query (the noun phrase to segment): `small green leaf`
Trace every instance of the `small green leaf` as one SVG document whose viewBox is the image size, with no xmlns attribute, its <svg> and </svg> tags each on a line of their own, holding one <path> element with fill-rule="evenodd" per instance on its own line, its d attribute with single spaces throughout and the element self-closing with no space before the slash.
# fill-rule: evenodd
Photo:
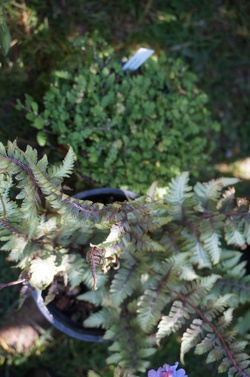
<svg viewBox="0 0 250 377">
<path fill-rule="evenodd" d="M 20 100 L 21 99 L 17 99 L 17 103 L 16 108 L 17 110 L 22 111 L 24 107 L 23 106 Z"/>
<path fill-rule="evenodd" d="M 34 122 L 36 120 L 36 116 L 32 113 L 27 113 L 26 115 L 26 119 L 30 121 L 30 122 Z"/>
<path fill-rule="evenodd" d="M 31 101 L 31 105 L 32 109 L 36 115 L 38 112 L 38 104 L 37 103 L 33 101 L 32 103 Z"/>
<path fill-rule="evenodd" d="M 47 139 L 47 134 L 43 131 L 39 131 L 37 134 L 37 140 L 38 144 L 42 147 L 46 145 Z"/>
<path fill-rule="evenodd" d="M 42 129 L 43 128 L 45 124 L 45 120 L 39 117 L 37 117 L 34 122 L 33 125 L 34 127 L 38 129 Z"/>
</svg>

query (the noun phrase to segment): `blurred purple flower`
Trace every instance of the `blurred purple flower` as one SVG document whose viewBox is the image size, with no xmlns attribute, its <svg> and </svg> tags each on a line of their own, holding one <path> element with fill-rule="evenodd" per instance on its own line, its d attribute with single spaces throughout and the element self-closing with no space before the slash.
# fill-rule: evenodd
<svg viewBox="0 0 250 377">
<path fill-rule="evenodd" d="M 150 370 L 148 373 L 148 377 L 188 377 L 184 369 L 179 369 L 178 371 L 176 370 L 178 366 L 178 362 L 176 362 L 174 366 L 169 366 L 171 365 L 166 364 L 162 367 L 160 367 L 157 371 L 153 370 Z"/>
</svg>

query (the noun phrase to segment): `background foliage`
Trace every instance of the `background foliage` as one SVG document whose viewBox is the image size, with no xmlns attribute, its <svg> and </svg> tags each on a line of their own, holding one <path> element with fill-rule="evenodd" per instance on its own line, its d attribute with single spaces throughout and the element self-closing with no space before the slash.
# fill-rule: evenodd
<svg viewBox="0 0 250 377">
<path fill-rule="evenodd" d="M 73 71 L 64 70 L 55 72 L 50 88 L 46 93 L 40 106 L 32 97 L 26 96 L 25 105 L 18 100 L 18 109 L 26 111 L 26 117 L 33 127 L 38 130 L 37 137 L 38 143 L 51 153 L 68 144 L 72 146 L 77 156 L 78 173 L 96 185 L 127 188 L 142 194 L 148 187 L 148 177 L 153 181 L 158 179 L 160 187 L 167 185 L 166 176 L 168 181 L 182 170 L 188 170 L 195 176 L 209 162 L 209 156 L 214 149 L 215 131 L 219 132 L 219 124 L 211 120 L 211 115 L 206 107 L 207 97 L 197 86 L 197 78 L 180 60 L 162 56 L 153 58 L 144 64 L 138 72 L 123 72 L 119 55 L 114 53 L 111 47 L 100 38 L 95 42 L 86 38 L 85 40 L 75 39 L 72 43 L 87 52 L 82 54 L 83 63 Z M 91 62 L 87 66 L 86 61 Z"/>
<path fill-rule="evenodd" d="M 140 0 L 118 4 L 114 1 L 103 2 L 85 1 L 74 0 L 69 3 L 64 1 L 56 1 L 41 2 L 34 0 L 25 2 L 10 2 L 6 8 L 8 25 L 12 35 L 12 49 L 6 58 L 1 58 L 5 69 L 1 71 L 2 98 L 8 107 L 8 99 L 18 98 L 27 90 L 39 100 L 48 84 L 50 71 L 75 60 L 68 42 L 74 35 L 97 30 L 118 50 L 123 51 L 142 45 L 165 51 L 173 56 L 182 57 L 190 66 L 191 70 L 199 75 L 199 83 L 209 95 L 209 107 L 222 125 L 222 129 L 218 142 L 218 150 L 222 158 L 227 155 L 243 156 L 248 152 L 249 123 L 248 100 L 250 87 L 249 82 L 249 57 L 247 53 L 249 44 L 249 3 L 243 1 L 235 2 L 225 0 L 220 3 L 213 1 L 208 3 L 196 1 L 167 1 L 159 0 L 147 2 Z M 17 115 L 12 109 L 5 120 L 13 126 L 13 121 Z"/>
</svg>

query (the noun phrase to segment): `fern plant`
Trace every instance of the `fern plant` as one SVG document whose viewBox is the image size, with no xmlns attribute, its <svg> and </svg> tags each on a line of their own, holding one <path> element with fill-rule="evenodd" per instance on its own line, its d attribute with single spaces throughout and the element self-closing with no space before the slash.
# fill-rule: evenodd
<svg viewBox="0 0 250 377">
<path fill-rule="evenodd" d="M 127 187 L 139 193 L 144 193 L 148 186 L 148 175 L 162 186 L 183 169 L 191 170 L 194 175 L 197 171 L 197 166 L 204 166 L 213 147 L 212 134 L 219 129 L 218 123 L 213 122 L 206 106 L 208 96 L 197 88 L 197 79 L 180 60 L 175 60 L 165 56 L 151 58 L 141 68 L 139 73 L 124 73 L 118 56 L 103 40 L 97 44 L 86 40 L 84 44 L 85 53 L 81 60 L 89 62 L 70 70 L 55 72 L 51 82 L 51 86 L 39 104 L 32 97 L 26 96 L 25 104 L 18 102 L 17 109 L 26 111 L 26 118 L 37 131 L 37 142 L 43 146 L 66 146 L 68 142 L 73 148 L 77 156 L 78 173 L 82 177 L 102 186 Z"/>
<path fill-rule="evenodd" d="M 246 377 L 250 375 L 249 365 L 250 361 L 246 351 L 247 334 L 239 336 L 237 330 L 239 311 L 249 303 L 249 277 L 245 273 L 245 262 L 240 261 L 242 253 L 237 248 L 244 248 L 250 240 L 250 222 L 249 205 L 246 199 L 235 199 L 235 190 L 231 187 L 239 181 L 233 178 L 223 178 L 204 183 L 196 183 L 192 188 L 189 184 L 189 175 L 185 172 L 172 180 L 164 199 L 155 201 L 156 182 L 151 186 L 146 195 L 131 201 L 106 205 L 73 199 L 62 192 L 62 180 L 72 172 L 74 155 L 71 147 L 63 162 L 56 166 L 49 166 L 46 155 L 38 161 L 36 150 L 28 146 L 25 152 L 19 149 L 16 142 L 9 142 L 6 148 L 0 143 L 0 238 L 2 242 L 2 250 L 8 252 L 8 258 L 15 262 L 22 271 L 20 281 L 29 281 L 33 287 L 43 289 L 49 286 L 61 275 L 73 288 L 82 282 L 90 288 L 77 298 L 102 308 L 86 319 L 84 325 L 90 327 L 101 327 L 106 330 L 104 338 L 110 341 L 108 363 L 123 367 L 123 376 L 137 376 L 149 367 L 149 358 L 156 350 L 162 339 L 173 333 L 181 335 L 180 358 L 183 363 L 186 352 L 194 349 L 196 355 L 207 354 L 207 363 L 217 362 L 218 372 L 228 372 L 229 376 Z M 239 315 L 244 318 L 244 309 Z"/>
</svg>

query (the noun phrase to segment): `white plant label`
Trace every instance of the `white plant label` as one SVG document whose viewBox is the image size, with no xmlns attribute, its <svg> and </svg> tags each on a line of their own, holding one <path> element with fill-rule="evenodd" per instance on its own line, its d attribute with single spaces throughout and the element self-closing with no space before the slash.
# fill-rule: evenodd
<svg viewBox="0 0 250 377">
<path fill-rule="evenodd" d="M 154 50 L 143 48 L 141 48 L 123 65 L 122 70 L 124 71 L 129 70 L 133 71 L 139 68 L 154 52 Z"/>
</svg>

